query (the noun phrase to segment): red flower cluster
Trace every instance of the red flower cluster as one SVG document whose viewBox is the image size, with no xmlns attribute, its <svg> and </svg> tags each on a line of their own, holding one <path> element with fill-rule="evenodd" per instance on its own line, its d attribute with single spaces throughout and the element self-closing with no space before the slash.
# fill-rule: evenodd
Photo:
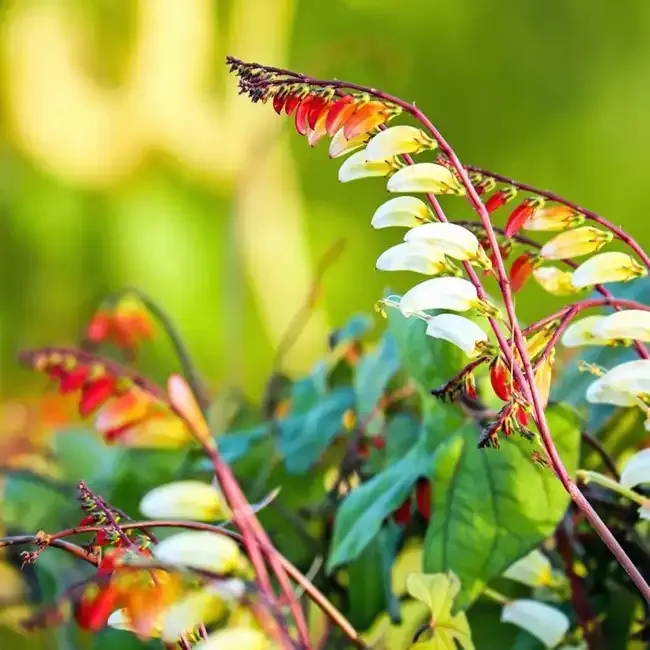
<svg viewBox="0 0 650 650">
<path fill-rule="evenodd" d="M 110 342 L 127 351 L 132 355 L 135 355 L 142 341 L 154 338 L 154 327 L 151 317 L 142 302 L 136 297 L 132 295 L 126 295 L 108 306 L 100 307 L 89 323 L 86 333 L 88 341 L 95 344 Z"/>
</svg>

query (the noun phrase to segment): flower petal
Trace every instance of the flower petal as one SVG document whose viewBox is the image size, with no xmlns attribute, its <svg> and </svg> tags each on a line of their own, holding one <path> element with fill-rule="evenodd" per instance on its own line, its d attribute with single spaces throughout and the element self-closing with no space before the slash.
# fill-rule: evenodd
<svg viewBox="0 0 650 650">
<path fill-rule="evenodd" d="M 342 127 L 334 136 L 331 141 L 328 152 L 329 157 L 333 159 L 347 154 L 365 145 L 369 139 L 366 133 L 350 140 L 346 139 Z"/>
<path fill-rule="evenodd" d="M 544 603 L 528 599 L 514 600 L 503 607 L 500 621 L 511 623 L 527 631 L 538 639 L 548 648 L 553 648 L 558 645 L 569 629 L 570 624 L 566 615 L 559 610 Z"/>
<path fill-rule="evenodd" d="M 593 253 L 599 250 L 607 243 L 611 242 L 613 238 L 613 233 L 589 226 L 585 226 L 561 233 L 546 243 L 540 251 L 541 257 L 551 260 L 561 260 L 585 255 Z"/>
<path fill-rule="evenodd" d="M 487 258 L 476 236 L 466 228 L 452 223 L 435 222 L 421 225 L 409 230 L 403 239 L 407 242 L 425 242 L 435 247 L 447 256 L 460 260 L 480 260 L 483 264 L 488 263 Z"/>
<path fill-rule="evenodd" d="M 402 243 L 392 247 L 381 254 L 376 263 L 376 269 L 386 271 L 412 271 L 427 275 L 441 275 L 448 267 L 444 255 L 435 248 L 424 243 Z"/>
<path fill-rule="evenodd" d="M 404 167 L 396 172 L 388 181 L 387 188 L 389 192 L 419 192 L 439 194 L 464 194 L 464 189 L 459 184 L 451 170 L 441 165 L 433 163 L 418 163 Z"/>
<path fill-rule="evenodd" d="M 349 94 L 336 100 L 327 113 L 326 124 L 327 134 L 331 137 L 340 130 L 342 137 L 343 133 L 342 127 L 347 120 L 357 109 L 357 102 L 354 97 Z"/>
<path fill-rule="evenodd" d="M 369 162 L 366 159 L 366 154 L 365 149 L 352 155 L 346 159 L 339 170 L 338 178 L 340 182 L 347 182 L 363 178 L 385 176 L 393 169 L 394 165 L 391 161 Z"/>
<path fill-rule="evenodd" d="M 633 456 L 626 463 L 621 472 L 621 476 L 619 482 L 623 487 L 632 488 L 642 484 L 650 483 L 650 449 L 644 449 Z"/>
<path fill-rule="evenodd" d="M 590 384 L 586 392 L 586 400 L 590 403 L 598 403 L 609 404 L 619 406 L 633 406 L 637 404 L 636 398 L 628 393 L 618 391 L 610 387 L 601 377 Z"/>
<path fill-rule="evenodd" d="M 603 318 L 594 330 L 594 334 L 599 337 L 605 339 L 632 339 L 646 342 L 650 341 L 650 311 L 634 309 L 630 309 L 613 313 Z"/>
<path fill-rule="evenodd" d="M 540 208 L 534 211 L 528 220 L 523 225 L 523 229 L 531 231 L 553 231 L 564 230 L 570 227 L 575 227 L 584 223 L 585 219 L 584 215 L 564 205 L 553 205 Z"/>
<path fill-rule="evenodd" d="M 430 215 L 429 210 L 426 204 L 418 198 L 409 196 L 400 196 L 389 200 L 381 205 L 375 212 L 371 221 L 371 226 L 376 229 L 395 226 L 412 227 L 419 226 L 430 219 Z"/>
<path fill-rule="evenodd" d="M 602 378 L 608 385 L 615 390 L 622 392 L 626 392 L 633 395 L 650 394 L 650 360 L 646 359 L 640 359 L 620 364 L 609 370 Z"/>
<path fill-rule="evenodd" d="M 511 565 L 503 574 L 504 577 L 531 587 L 538 587 L 548 585 L 552 576 L 552 569 L 549 559 L 540 551 L 535 549 Z"/>
<path fill-rule="evenodd" d="M 427 325 L 426 334 L 434 338 L 445 340 L 455 345 L 465 352 L 468 356 L 472 357 L 478 352 L 477 347 L 480 343 L 487 342 L 488 338 L 484 331 L 473 321 L 467 318 L 454 314 L 440 314 L 427 320 Z"/>
<path fill-rule="evenodd" d="M 166 518 L 196 520 L 201 521 L 213 521 L 219 519 L 229 519 L 231 514 L 224 497 L 220 490 L 209 484 L 193 480 L 185 480 L 159 486 L 148 492 L 140 502 L 139 508 L 143 515 L 152 519 L 162 519 Z"/>
<path fill-rule="evenodd" d="M 438 144 L 421 129 L 408 125 L 397 125 L 381 131 L 371 139 L 367 147 L 367 159 L 371 161 L 377 161 L 386 160 L 398 155 L 409 153 L 417 153 L 426 149 L 435 149 Z"/>
<path fill-rule="evenodd" d="M 385 104 L 379 101 L 370 101 L 357 109 L 345 122 L 343 126 L 345 137 L 351 139 L 357 136 L 364 134 L 383 123 L 389 118 L 389 113 Z"/>
<path fill-rule="evenodd" d="M 193 650 L 270 650 L 271 644 L 266 635 L 259 631 L 251 628 L 239 627 L 230 627 L 215 632 L 210 635 L 207 640 L 193 646 Z"/>
<path fill-rule="evenodd" d="M 236 542 L 226 536 L 204 531 L 186 531 L 169 537 L 160 542 L 153 550 L 155 557 L 162 562 L 201 569 L 219 574 L 226 574 L 242 569 L 245 561 Z"/>
<path fill-rule="evenodd" d="M 568 271 L 564 271 L 555 267 L 539 267 L 533 270 L 533 276 L 540 286 L 549 293 L 556 296 L 569 296 L 577 293 L 581 290 L 572 285 L 572 273 Z"/>
<path fill-rule="evenodd" d="M 609 341 L 600 337 L 596 334 L 597 328 L 606 317 L 601 315 L 593 315 L 575 321 L 567 327 L 561 338 L 561 343 L 566 347 L 577 347 L 587 345 L 607 345 Z"/>
<path fill-rule="evenodd" d="M 647 274 L 647 270 L 628 254 L 620 252 L 608 252 L 595 255 L 584 262 L 573 272 L 571 281 L 574 287 L 580 288 L 608 282 L 626 282 Z"/>
<path fill-rule="evenodd" d="M 478 305 L 478 299 L 475 286 L 463 278 L 443 277 L 427 280 L 410 289 L 402 298 L 400 302 L 400 310 L 405 316 L 431 309 L 446 309 L 456 311 L 466 311 Z"/>
</svg>

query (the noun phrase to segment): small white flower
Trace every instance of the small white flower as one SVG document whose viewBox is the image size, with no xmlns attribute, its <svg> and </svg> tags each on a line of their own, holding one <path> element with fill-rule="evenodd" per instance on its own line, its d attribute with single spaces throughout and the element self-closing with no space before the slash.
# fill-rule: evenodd
<svg viewBox="0 0 650 650">
<path fill-rule="evenodd" d="M 434 338 L 445 340 L 455 345 L 465 352 L 469 357 L 473 356 L 478 352 L 477 347 L 481 343 L 487 342 L 488 338 L 484 331 L 473 321 L 464 317 L 453 314 L 440 314 L 427 320 L 427 325 L 426 334 Z"/>
<path fill-rule="evenodd" d="M 648 271 L 628 254 L 620 252 L 608 252 L 595 255 L 584 262 L 573 272 L 571 280 L 574 287 L 580 288 L 610 282 L 625 282 L 646 275 Z"/>
<path fill-rule="evenodd" d="M 435 149 L 437 145 L 435 141 L 420 129 L 409 125 L 396 125 L 381 131 L 371 139 L 366 148 L 367 160 L 372 161 L 386 160 L 401 154 L 417 153 L 427 149 Z"/>
<path fill-rule="evenodd" d="M 408 242 L 425 242 L 437 248 L 446 255 L 458 260 L 478 260 L 484 267 L 489 262 L 476 236 L 467 229 L 456 224 L 435 222 L 417 226 L 407 232 L 404 239 Z"/>
<path fill-rule="evenodd" d="M 552 577 L 552 569 L 549 559 L 540 551 L 536 549 L 531 552 L 514 563 L 503 574 L 504 577 L 531 587 L 538 587 L 548 585 Z"/>
<path fill-rule="evenodd" d="M 365 149 L 364 149 L 353 154 L 345 160 L 339 170 L 338 179 L 343 183 L 363 178 L 387 176 L 395 167 L 394 161 L 387 161 L 371 162 L 367 161 Z"/>
<path fill-rule="evenodd" d="M 427 275 L 440 275 L 448 269 L 448 265 L 443 254 L 435 248 L 424 243 L 402 243 L 392 247 L 381 254 L 376 263 L 376 269 L 386 271 L 411 271 Z"/>
<path fill-rule="evenodd" d="M 464 194 L 464 189 L 460 186 L 453 173 L 446 167 L 433 163 L 418 163 L 404 167 L 396 172 L 388 181 L 387 188 L 389 192 L 419 192 L 439 194 Z"/>
<path fill-rule="evenodd" d="M 607 317 L 599 315 L 594 315 L 583 318 L 572 323 L 567 327 L 561 338 L 561 343 L 566 347 L 577 347 L 587 345 L 606 345 L 608 341 L 599 337 L 595 333 L 597 326 Z"/>
<path fill-rule="evenodd" d="M 631 309 L 612 313 L 602 319 L 598 325 L 594 328 L 594 334 L 599 337 L 605 339 L 632 339 L 646 342 L 650 341 L 650 311 L 635 309 Z"/>
<path fill-rule="evenodd" d="M 471 309 L 480 305 L 477 295 L 476 289 L 472 283 L 462 278 L 442 277 L 424 281 L 411 289 L 402 297 L 399 307 L 403 315 L 408 317 L 416 313 L 431 309 L 444 309 L 462 312 Z"/>
<path fill-rule="evenodd" d="M 331 140 L 328 153 L 330 158 L 338 158 L 364 146 L 368 141 L 368 134 L 363 134 L 346 140 L 344 133 L 344 129 L 342 126 L 336 133 Z"/>
<path fill-rule="evenodd" d="M 566 296 L 573 295 L 581 291 L 571 284 L 572 273 L 568 271 L 563 271 L 557 267 L 537 267 L 533 271 L 533 276 L 540 286 L 545 290 L 552 295 L 561 296 Z"/>
<path fill-rule="evenodd" d="M 143 515 L 152 519 L 172 518 L 205 521 L 213 521 L 217 519 L 229 519 L 231 514 L 224 497 L 220 490 L 212 485 L 193 480 L 186 480 L 158 486 L 145 495 L 140 503 L 139 508 Z"/>
<path fill-rule="evenodd" d="M 578 228 L 563 232 L 556 236 L 545 244 L 540 251 L 541 257 L 551 260 L 559 260 L 582 256 L 593 253 L 599 250 L 607 243 L 611 242 L 613 235 L 610 231 L 604 231 L 588 226 Z"/>
<path fill-rule="evenodd" d="M 635 454 L 627 463 L 622 470 L 619 483 L 624 487 L 628 488 L 632 488 L 645 483 L 650 483 L 650 449 L 645 449 Z"/>
<path fill-rule="evenodd" d="M 193 650 L 269 650 L 272 646 L 266 635 L 260 631 L 255 629 L 244 627 L 230 627 L 213 632 L 206 640 L 193 646 Z"/>
<path fill-rule="evenodd" d="M 640 360 L 631 361 L 620 364 L 609 370 L 602 378 L 605 382 L 609 386 L 615 390 L 628 393 L 633 395 L 650 394 L 650 359 L 638 359 Z"/>
<path fill-rule="evenodd" d="M 429 210 L 425 203 L 416 197 L 406 196 L 400 196 L 389 200 L 381 205 L 375 212 L 371 221 L 371 226 L 376 229 L 398 226 L 405 227 L 414 227 L 422 224 L 430 219 Z"/>
<path fill-rule="evenodd" d="M 538 639 L 548 648 L 553 648 L 558 645 L 569 629 L 570 624 L 566 615 L 559 610 L 546 604 L 537 601 L 526 599 L 512 601 L 503 607 L 501 621 L 513 624 L 527 631 Z"/>
<path fill-rule="evenodd" d="M 161 562 L 205 570 L 219 574 L 229 573 L 241 569 L 245 561 L 236 542 L 226 536 L 206 531 L 186 531 L 166 538 L 153 548 L 154 554 Z"/>
</svg>

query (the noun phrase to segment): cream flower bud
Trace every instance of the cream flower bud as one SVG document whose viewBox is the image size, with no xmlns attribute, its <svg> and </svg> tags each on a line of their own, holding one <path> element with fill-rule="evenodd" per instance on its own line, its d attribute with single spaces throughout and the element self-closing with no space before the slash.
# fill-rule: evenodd
<svg viewBox="0 0 650 650">
<path fill-rule="evenodd" d="M 584 215 L 564 205 L 547 205 L 537 209 L 523 224 L 523 228 L 530 231 L 554 231 L 563 230 L 581 225 L 585 219 Z"/>
<path fill-rule="evenodd" d="M 368 141 L 369 137 L 367 133 L 356 136 L 350 139 L 346 139 L 344 133 L 344 129 L 342 126 L 336 133 L 331 140 L 328 153 L 330 158 L 334 159 L 343 156 L 364 146 Z"/>
<path fill-rule="evenodd" d="M 376 263 L 376 269 L 386 271 L 412 271 L 427 275 L 439 275 L 448 270 L 448 263 L 442 253 L 432 246 L 421 242 L 417 243 L 402 243 L 392 247 L 381 254 Z"/>
<path fill-rule="evenodd" d="M 210 635 L 207 640 L 193 646 L 193 650 L 268 650 L 272 647 L 270 642 L 265 634 L 253 628 L 239 627 L 230 627 L 215 632 Z"/>
<path fill-rule="evenodd" d="M 389 200 L 381 205 L 375 212 L 371 221 L 371 226 L 376 229 L 386 228 L 394 226 L 409 227 L 413 227 L 418 226 L 430 220 L 430 215 L 429 210 L 425 203 L 416 197 L 406 196 L 400 196 Z"/>
<path fill-rule="evenodd" d="M 480 305 L 475 287 L 469 281 L 462 278 L 442 277 L 424 281 L 411 289 L 402 297 L 399 307 L 403 315 L 408 317 L 416 313 L 431 309 L 444 309 L 463 312 Z"/>
<path fill-rule="evenodd" d="M 587 345 L 607 345 L 608 341 L 598 336 L 595 332 L 598 326 L 607 317 L 600 315 L 593 315 L 575 321 L 567 327 L 561 338 L 561 343 L 566 347 L 577 347 Z"/>
<path fill-rule="evenodd" d="M 650 483 L 650 449 L 644 449 L 630 458 L 623 468 L 619 482 L 621 486 L 628 488 L 632 488 L 642 484 Z"/>
<path fill-rule="evenodd" d="M 372 161 L 378 161 L 385 160 L 398 155 L 410 153 L 417 153 L 427 149 L 435 149 L 437 145 L 436 141 L 419 128 L 407 125 L 396 125 L 381 131 L 371 139 L 366 148 L 367 160 Z"/>
<path fill-rule="evenodd" d="M 155 557 L 162 562 L 189 567 L 221 574 L 230 573 L 240 569 L 246 564 L 235 541 L 225 536 L 206 531 L 188 531 L 179 533 L 165 539 L 153 548 Z"/>
<path fill-rule="evenodd" d="M 566 615 L 559 610 L 544 603 L 528 599 L 514 600 L 503 607 L 501 621 L 513 624 L 527 631 L 538 639 L 548 648 L 553 648 L 558 645 L 569 629 L 570 624 Z"/>
<path fill-rule="evenodd" d="M 547 585 L 551 582 L 552 576 L 552 568 L 549 560 L 543 553 L 536 549 L 531 552 L 514 563 L 503 574 L 504 577 L 531 587 L 538 587 Z"/>
<path fill-rule="evenodd" d="M 586 226 L 561 233 L 546 243 L 540 251 L 541 257 L 551 260 L 561 260 L 585 255 L 593 253 L 599 250 L 607 243 L 611 242 L 613 238 L 613 234 L 609 231 L 605 231 L 592 227 Z"/>
<path fill-rule="evenodd" d="M 599 337 L 605 339 L 632 339 L 646 342 L 650 341 L 650 311 L 635 309 L 631 309 L 612 313 L 602 319 L 598 325 L 594 328 L 594 334 Z"/>
<path fill-rule="evenodd" d="M 633 395 L 613 389 L 604 381 L 603 376 L 590 384 L 586 392 L 586 398 L 587 402 L 597 404 L 597 403 L 608 404 L 619 406 L 633 406 L 637 404 L 637 400 Z"/>
<path fill-rule="evenodd" d="M 464 189 L 458 182 L 452 171 L 446 167 L 435 163 L 418 163 L 404 167 L 396 172 L 388 181 L 387 188 L 389 192 L 420 192 L 438 194 L 456 194 L 461 195 L 465 193 Z"/>
<path fill-rule="evenodd" d="M 574 287 L 571 281 L 572 277 L 572 273 L 568 271 L 564 271 L 555 267 L 538 267 L 533 270 L 533 276 L 540 286 L 546 291 L 552 295 L 559 296 L 566 296 L 573 295 L 579 292 L 579 288 Z"/>
<path fill-rule="evenodd" d="M 481 343 L 487 342 L 488 338 L 484 331 L 473 321 L 467 318 L 453 314 L 448 314 L 444 313 L 433 317 L 427 320 L 427 325 L 426 334 L 434 338 L 445 340 L 455 345 L 465 352 L 470 357 L 474 356 L 479 352 Z"/>
<path fill-rule="evenodd" d="M 396 165 L 393 161 L 387 161 L 371 162 L 367 161 L 365 149 L 364 149 L 353 154 L 348 158 L 344 162 L 339 170 L 338 179 L 342 183 L 364 178 L 385 176 L 395 169 Z"/>
<path fill-rule="evenodd" d="M 626 282 L 647 274 L 647 270 L 628 254 L 620 252 L 608 252 L 595 255 L 584 262 L 573 272 L 571 281 L 574 287 L 580 288 L 610 282 Z"/>
<path fill-rule="evenodd" d="M 482 266 L 490 266 L 489 260 L 475 235 L 466 228 L 456 224 L 435 222 L 418 226 L 408 231 L 404 239 L 408 242 L 425 242 L 436 248 L 446 255 L 458 260 L 476 261 Z"/>
<path fill-rule="evenodd" d="M 229 519 L 231 515 L 230 510 L 221 491 L 212 485 L 194 480 L 186 480 L 159 486 L 147 493 L 140 502 L 139 510 L 147 517 L 154 519 L 171 518 L 204 521 L 213 521 L 219 519 Z"/>
</svg>

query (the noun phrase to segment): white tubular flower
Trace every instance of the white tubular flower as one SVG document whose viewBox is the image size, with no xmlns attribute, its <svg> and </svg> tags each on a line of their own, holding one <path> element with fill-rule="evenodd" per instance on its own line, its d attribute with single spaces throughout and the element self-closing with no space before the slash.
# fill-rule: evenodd
<svg viewBox="0 0 650 650">
<path fill-rule="evenodd" d="M 586 398 L 587 402 L 597 404 L 597 403 L 608 404 L 619 406 L 633 406 L 638 404 L 638 400 L 633 395 L 613 389 L 605 382 L 602 376 L 589 385 L 586 392 Z"/>
<path fill-rule="evenodd" d="M 583 227 L 561 233 L 546 243 L 540 251 L 541 257 L 551 260 L 557 260 L 568 259 L 593 253 L 599 250 L 607 243 L 611 242 L 613 238 L 613 234 L 609 231 L 605 231 L 589 226 Z"/>
<path fill-rule="evenodd" d="M 330 158 L 334 159 L 343 156 L 364 146 L 369 140 L 368 134 L 363 134 L 347 140 L 344 135 L 344 129 L 342 126 L 336 133 L 331 140 L 328 153 Z"/>
<path fill-rule="evenodd" d="M 220 490 L 212 485 L 193 480 L 175 482 L 157 487 L 146 494 L 140 503 L 139 508 L 143 515 L 152 519 L 172 518 L 205 521 L 213 521 L 219 519 L 229 519 L 231 514 L 224 497 Z"/>
<path fill-rule="evenodd" d="M 474 261 L 485 267 L 490 267 L 490 262 L 476 236 L 467 229 L 456 224 L 435 222 L 418 226 L 408 231 L 404 239 L 408 242 L 425 242 L 435 247 L 448 256 L 458 260 Z"/>
<path fill-rule="evenodd" d="M 404 316 L 410 316 L 416 313 L 431 309 L 444 309 L 462 312 L 480 306 L 480 302 L 477 296 L 476 288 L 469 281 L 462 278 L 445 277 L 427 280 L 410 289 L 402 298 L 399 305 L 400 310 Z"/>
<path fill-rule="evenodd" d="M 243 568 L 245 561 L 237 544 L 230 538 L 207 531 L 186 531 L 172 536 L 165 539 L 153 549 L 155 557 L 162 562 L 205 570 L 219 574 L 230 573 Z"/>
<path fill-rule="evenodd" d="M 345 160 L 339 170 L 338 178 L 340 182 L 344 183 L 363 178 L 385 176 L 395 169 L 395 162 L 389 161 L 369 162 L 366 158 L 366 153 L 364 149 L 353 154 Z"/>
<path fill-rule="evenodd" d="M 647 270 L 628 254 L 620 252 L 607 252 L 595 255 L 584 262 L 573 272 L 571 280 L 574 287 L 581 288 L 598 284 L 613 282 L 626 282 L 647 274 Z"/>
<path fill-rule="evenodd" d="M 430 220 L 430 215 L 429 210 L 425 203 L 416 197 L 406 196 L 400 196 L 389 200 L 381 205 L 375 212 L 371 221 L 371 226 L 376 229 L 379 229 L 396 226 L 405 227 L 413 227 L 418 226 Z"/>
<path fill-rule="evenodd" d="M 549 649 L 556 647 L 568 631 L 570 624 L 566 615 L 559 610 L 544 603 L 528 599 L 514 600 L 503 607 L 501 621 L 513 624 L 527 631 L 538 639 Z"/>
<path fill-rule="evenodd" d="M 598 326 L 606 317 L 601 315 L 595 315 L 583 318 L 572 323 L 567 327 L 561 338 L 561 343 L 566 347 L 577 347 L 587 345 L 606 345 L 608 341 L 599 337 L 595 333 Z"/>
<path fill-rule="evenodd" d="M 366 148 L 367 160 L 372 161 L 382 161 L 403 154 L 420 152 L 426 149 L 436 149 L 437 142 L 420 129 L 409 125 L 396 125 L 381 131 L 371 139 Z"/>
<path fill-rule="evenodd" d="M 646 342 L 650 341 L 650 311 L 635 309 L 630 309 L 613 313 L 603 318 L 600 322 L 594 329 L 594 334 L 600 338 L 615 339 L 632 339 Z"/>
<path fill-rule="evenodd" d="M 646 359 L 641 359 L 620 364 L 609 370 L 602 378 L 606 384 L 615 390 L 628 393 L 633 395 L 650 394 L 650 360 Z"/>
<path fill-rule="evenodd" d="M 642 484 L 650 483 L 650 449 L 644 449 L 630 458 L 622 470 L 619 484 L 626 488 L 632 488 Z"/>
<path fill-rule="evenodd" d="M 454 194 L 461 195 L 465 193 L 464 189 L 459 183 L 451 170 L 444 166 L 433 163 L 418 163 L 404 167 L 396 172 L 388 181 L 387 188 L 390 192 L 418 192 L 438 194 Z"/>
<path fill-rule="evenodd" d="M 165 642 L 172 643 L 178 641 L 180 637 L 189 633 L 196 629 L 201 623 L 208 624 L 218 619 L 226 609 L 226 601 L 237 600 L 243 596 L 245 589 L 244 582 L 237 580 L 230 580 L 223 583 L 216 583 L 195 590 L 174 603 L 163 613 L 162 638 Z"/>
<path fill-rule="evenodd" d="M 504 572 L 503 577 L 531 587 L 539 587 L 548 585 L 551 581 L 552 577 L 552 568 L 549 560 L 543 553 L 536 549 L 531 552 L 514 563 Z"/>
<path fill-rule="evenodd" d="M 213 633 L 204 641 L 193 646 L 193 650 L 270 650 L 271 644 L 266 635 L 260 631 L 255 629 L 244 627 L 230 627 Z"/>
<path fill-rule="evenodd" d="M 426 334 L 434 338 L 445 340 L 457 346 L 470 357 L 474 356 L 479 352 L 481 343 L 487 342 L 488 338 L 484 331 L 473 321 L 467 318 L 453 314 L 440 314 L 427 320 L 427 325 Z"/>
<path fill-rule="evenodd" d="M 448 264 L 443 254 L 435 248 L 424 243 L 402 243 L 392 247 L 381 254 L 376 263 L 376 269 L 384 271 L 411 271 L 427 275 L 439 275 L 448 270 Z"/>
<path fill-rule="evenodd" d="M 538 267 L 533 270 L 533 276 L 540 286 L 546 291 L 552 295 L 561 296 L 569 296 L 577 293 L 581 290 L 573 286 L 571 281 L 572 277 L 572 273 L 568 271 L 564 271 L 555 267 Z"/>
</svg>

